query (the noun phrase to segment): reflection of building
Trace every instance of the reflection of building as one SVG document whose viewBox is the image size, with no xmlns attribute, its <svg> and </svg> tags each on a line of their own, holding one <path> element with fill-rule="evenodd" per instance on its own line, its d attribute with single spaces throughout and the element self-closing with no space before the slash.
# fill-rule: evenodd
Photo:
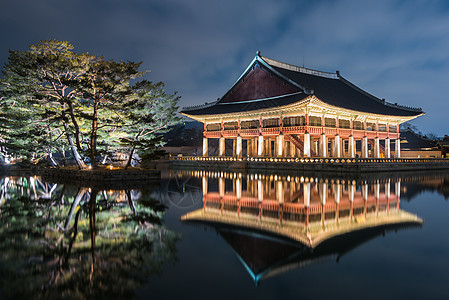
<svg viewBox="0 0 449 300">
<path fill-rule="evenodd" d="M 214 178 L 203 177 L 203 209 L 195 211 L 183 216 L 183 220 L 193 220 L 220 223 L 263 231 L 299 242 L 309 247 L 315 247 L 325 240 L 349 232 L 382 225 L 401 223 L 407 221 L 416 221 L 417 217 L 409 214 L 399 209 L 400 197 L 400 180 L 393 182 L 389 180 L 358 184 L 354 181 L 324 180 L 316 180 L 312 178 L 295 177 L 288 180 L 282 180 L 276 176 L 255 175 L 244 178 L 242 174 L 230 173 L 228 178 L 222 177 Z"/>
<path fill-rule="evenodd" d="M 208 140 L 213 139 L 218 140 L 218 156 L 232 155 L 239 157 L 243 155 L 258 157 L 270 156 L 283 157 L 313 156 L 328 157 L 353 157 L 357 154 L 362 157 L 391 157 L 390 141 L 394 140 L 397 145 L 393 156 L 400 157 L 399 124 L 422 115 L 423 111 L 389 103 L 370 95 L 343 78 L 339 72 L 331 73 L 316 71 L 276 61 L 262 56 L 258 54 L 237 81 L 225 95 L 214 103 L 192 108 L 185 108 L 181 113 L 191 118 L 204 123 L 203 156 L 210 154 Z M 226 147 L 226 139 L 233 141 L 232 147 Z"/>
<path fill-rule="evenodd" d="M 244 175 L 239 173 L 203 172 L 191 172 L 202 178 L 203 198 L 203 207 L 183 216 L 181 220 L 205 223 L 214 227 L 233 248 L 241 261 L 256 282 L 260 280 L 323 258 L 341 255 L 361 243 L 390 229 L 396 229 L 411 225 L 422 225 L 422 220 L 416 216 L 399 209 L 401 185 L 400 179 L 389 179 L 365 181 L 322 179 L 310 177 L 301 177 L 270 175 Z"/>
</svg>

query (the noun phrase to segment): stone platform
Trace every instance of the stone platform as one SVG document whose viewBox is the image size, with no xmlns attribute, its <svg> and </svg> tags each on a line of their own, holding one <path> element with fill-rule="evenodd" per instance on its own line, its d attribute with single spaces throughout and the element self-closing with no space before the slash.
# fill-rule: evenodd
<svg viewBox="0 0 449 300">
<path fill-rule="evenodd" d="M 402 171 L 425 170 L 449 170 L 449 159 L 441 158 L 381 158 L 377 159 L 373 158 L 322 158 L 318 157 L 314 158 L 268 158 L 246 157 L 241 158 L 233 157 L 202 157 L 185 156 L 181 157 L 170 157 L 170 166 L 177 167 L 192 167 L 211 170 L 236 170 L 243 171 L 247 170 L 270 171 L 280 171 L 284 170 L 301 171 L 328 172 L 346 173 L 363 172 L 391 172 Z"/>
</svg>

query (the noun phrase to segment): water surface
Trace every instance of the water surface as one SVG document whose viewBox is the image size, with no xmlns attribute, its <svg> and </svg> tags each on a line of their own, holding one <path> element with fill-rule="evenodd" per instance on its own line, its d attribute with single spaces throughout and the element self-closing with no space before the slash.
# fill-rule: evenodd
<svg viewBox="0 0 449 300">
<path fill-rule="evenodd" d="M 6 177 L 1 179 L 0 218 L 0 273 L 3 298 L 149 298 L 174 299 L 187 297 L 192 299 L 293 298 L 336 298 L 361 297 L 369 299 L 380 298 L 448 298 L 449 241 L 444 235 L 449 226 L 448 211 L 449 175 L 444 172 L 432 173 L 327 176 L 316 174 L 249 174 L 192 170 L 164 172 L 160 184 L 124 190 L 102 190 L 47 182 L 38 176 Z"/>
</svg>

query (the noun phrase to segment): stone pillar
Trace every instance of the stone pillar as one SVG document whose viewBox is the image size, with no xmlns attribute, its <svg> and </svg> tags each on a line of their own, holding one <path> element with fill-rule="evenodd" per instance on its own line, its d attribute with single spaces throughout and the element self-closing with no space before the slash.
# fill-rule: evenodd
<svg viewBox="0 0 449 300">
<path fill-rule="evenodd" d="M 224 137 L 220 137 L 219 140 L 219 156 L 225 156 L 225 139 Z"/>
<path fill-rule="evenodd" d="M 289 157 L 290 155 L 290 141 L 285 141 L 284 139 L 284 148 L 283 153 L 284 155 L 282 156 L 286 157 Z"/>
<path fill-rule="evenodd" d="M 266 146 L 265 150 L 266 152 L 266 156 L 271 157 L 272 157 L 271 138 L 268 137 L 266 140 Z"/>
<path fill-rule="evenodd" d="M 276 138 L 275 153 L 276 157 L 282 157 L 284 153 L 284 136 L 283 134 L 279 134 Z"/>
<path fill-rule="evenodd" d="M 391 153 L 390 140 L 391 139 L 387 138 L 385 140 L 385 158 L 389 158 L 391 157 Z"/>
<path fill-rule="evenodd" d="M 343 138 L 340 138 L 341 142 L 341 157 L 345 157 L 345 151 L 346 153 L 345 148 L 345 142 Z"/>
<path fill-rule="evenodd" d="M 290 141 L 290 146 L 289 153 L 290 157 L 295 157 L 296 155 L 296 147 L 293 142 Z"/>
<path fill-rule="evenodd" d="M 253 156 L 253 152 L 251 151 L 253 151 L 252 146 L 252 139 L 247 139 L 247 156 Z"/>
<path fill-rule="evenodd" d="M 361 156 L 363 158 L 368 158 L 368 140 L 366 136 L 362 139 Z"/>
<path fill-rule="evenodd" d="M 332 139 L 330 141 L 330 147 L 328 155 L 330 157 L 335 157 L 335 141 L 336 140 Z"/>
<path fill-rule="evenodd" d="M 333 151 L 334 157 L 343 157 L 341 149 L 341 143 L 339 135 L 338 134 L 335 136 L 334 143 L 334 149 Z"/>
<path fill-rule="evenodd" d="M 314 139 L 313 143 L 314 147 L 314 151 L 318 156 L 319 154 L 318 148 L 319 150 L 318 144 L 318 140 Z"/>
<path fill-rule="evenodd" d="M 374 140 L 374 158 L 380 158 L 380 146 L 379 139 L 377 136 Z"/>
<path fill-rule="evenodd" d="M 398 139 L 400 138 L 396 139 L 395 144 L 395 158 L 400 158 L 400 139 Z"/>
<path fill-rule="evenodd" d="M 349 137 L 348 144 L 348 157 L 353 158 L 355 157 L 355 153 L 356 151 L 354 138 L 351 134 Z"/>
<path fill-rule="evenodd" d="M 208 138 L 204 137 L 203 140 L 203 156 L 206 157 L 208 156 Z"/>
<path fill-rule="evenodd" d="M 264 156 L 265 151 L 264 150 L 265 146 L 264 148 L 264 139 L 262 135 L 259 135 L 258 140 L 258 150 L 257 154 L 259 158 L 260 157 Z"/>
<path fill-rule="evenodd" d="M 328 149 L 327 138 L 326 136 L 323 132 L 320 137 L 319 155 L 322 157 L 327 157 L 327 147 Z"/>
<path fill-rule="evenodd" d="M 304 156 L 307 157 L 311 157 L 311 150 L 310 135 L 307 131 L 304 135 Z"/>
<path fill-rule="evenodd" d="M 236 156 L 238 157 L 242 157 L 242 138 L 239 134 L 239 136 L 237 136 L 236 143 Z"/>
</svg>

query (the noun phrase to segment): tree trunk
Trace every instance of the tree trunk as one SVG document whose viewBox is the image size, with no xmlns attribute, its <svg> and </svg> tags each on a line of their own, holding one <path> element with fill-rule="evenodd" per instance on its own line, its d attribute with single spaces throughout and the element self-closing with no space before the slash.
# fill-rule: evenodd
<svg viewBox="0 0 449 300">
<path fill-rule="evenodd" d="M 80 130 L 73 111 L 73 106 L 70 100 L 67 101 L 67 102 L 69 109 L 68 111 L 75 129 L 75 132 L 76 146 L 78 150 L 78 151 L 82 151 L 80 140 L 79 138 L 80 134 Z"/>
<path fill-rule="evenodd" d="M 130 153 L 127 163 L 125 167 L 125 170 L 127 170 L 130 165 L 131 167 L 132 158 L 135 150 L 135 146 L 133 146 L 132 151 L 131 149 Z"/>
<path fill-rule="evenodd" d="M 98 117 L 97 113 L 98 107 L 98 103 L 95 99 L 94 108 L 92 119 L 92 129 L 91 133 L 90 150 L 90 157 L 92 169 L 97 167 L 96 154 L 97 139 L 98 121 Z"/>
<path fill-rule="evenodd" d="M 72 134 L 66 122 L 63 122 L 66 134 L 69 144 L 70 148 L 75 160 L 77 165 L 79 169 L 86 169 L 87 167 L 86 165 L 79 154 L 77 149 L 73 141 Z"/>
<path fill-rule="evenodd" d="M 62 160 L 62 165 L 65 166 L 67 165 L 67 163 L 64 149 L 58 148 L 56 148 L 56 149 L 60 155 Z"/>
</svg>

